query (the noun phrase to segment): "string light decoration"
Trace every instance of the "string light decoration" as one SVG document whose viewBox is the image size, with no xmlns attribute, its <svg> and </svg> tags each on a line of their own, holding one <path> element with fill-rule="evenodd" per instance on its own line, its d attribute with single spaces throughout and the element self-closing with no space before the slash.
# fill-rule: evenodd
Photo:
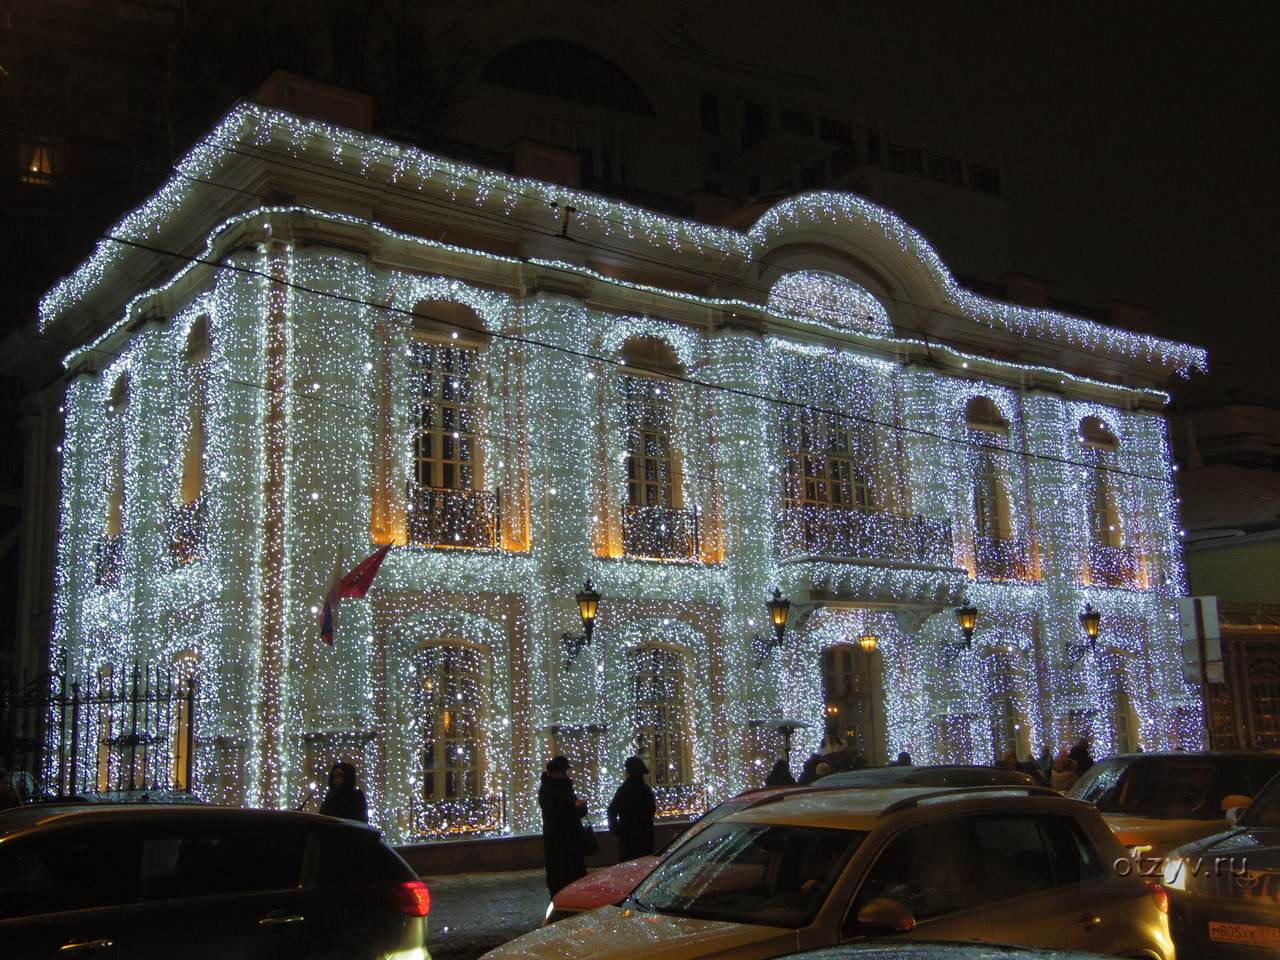
<svg viewBox="0 0 1280 960">
<path fill-rule="evenodd" d="M 818 748 L 823 729 L 822 650 L 877 637 L 882 760 L 906 749 L 918 761 L 995 759 L 1016 731 L 1018 748 L 1054 748 L 1088 734 L 1101 754 L 1118 745 L 1125 722 L 1114 705 L 1132 703 L 1144 749 L 1196 743 L 1195 692 L 1181 678 L 1176 599 L 1184 589 L 1166 424 L 1144 408 L 1161 395 L 1006 361 L 982 360 L 982 371 L 1046 370 L 1067 385 L 1064 393 L 1015 388 L 969 373 L 902 363 L 887 306 L 862 289 L 813 270 L 785 274 L 766 305 L 665 291 L 552 259 L 519 259 L 443 244 L 346 215 L 302 207 L 261 207 L 210 226 L 205 254 L 153 289 L 138 291 L 109 332 L 69 356 L 54 638 L 81 672 L 138 661 L 198 661 L 201 684 L 194 780 L 201 795 L 224 802 L 293 807 L 338 756 L 359 763 L 374 819 L 392 840 L 537 829 L 536 776 L 553 748 L 567 752 L 594 810 L 603 808 L 638 737 L 635 651 L 652 650 L 676 683 L 682 777 L 663 797 L 668 813 L 692 813 L 764 778 L 770 717 L 805 720 L 791 744 L 800 757 Z M 235 160 L 230 148 L 270 147 L 417 191 L 444 191 L 459 211 L 532 218 L 531 206 L 570 203 L 582 229 L 642 242 L 672 257 L 755 256 L 795 227 L 835 220 L 855 239 L 871 228 L 891 238 L 971 320 L 1048 340 L 1106 350 L 1159 365 L 1203 366 L 1203 352 L 1048 312 L 994 305 L 960 291 L 926 243 L 888 212 L 840 194 L 814 194 L 781 203 L 746 233 L 682 222 L 559 187 L 476 170 L 361 134 L 245 104 L 179 164 L 180 175 L 112 231 L 119 238 L 163 246 L 201 187 Z M 495 548 L 396 547 L 366 598 L 345 601 L 334 647 L 318 643 L 315 610 L 340 547 L 352 563 L 379 542 L 400 542 L 421 390 L 412 310 L 424 302 L 464 307 L 480 328 L 454 330 L 476 341 L 479 464 L 500 508 L 502 533 Z M 643 396 L 666 410 L 682 508 L 697 516 L 697 549 L 686 556 L 643 556 L 617 545 L 635 433 L 625 349 L 639 339 L 665 344 L 680 372 L 652 378 Z M 994 468 L 1004 474 L 1013 530 L 1032 544 L 1035 576 L 984 578 L 974 561 L 976 447 L 965 413 L 975 396 L 989 399 L 1004 423 Z M 1098 480 L 1079 426 L 1093 416 L 1116 437 L 1105 475 L 1122 518 L 1123 576 L 1097 580 L 1087 493 Z M 197 386 L 203 448 L 200 551 L 175 559 L 169 518 L 183 502 Z M 98 293 L 130 248 L 109 241 L 41 303 L 45 327 Z M 559 636 L 580 617 L 573 596 L 589 579 L 603 596 L 591 641 L 565 671 Z M 760 601 L 777 588 L 792 601 L 786 645 L 759 667 L 750 638 L 769 628 Z M 318 227 L 373 237 L 398 253 L 383 260 L 301 237 Z M 772 324 L 767 335 L 666 318 L 662 311 L 744 313 Z M 1107 623 L 1096 653 L 1075 663 L 1066 649 L 1086 603 Z M 590 284 L 592 296 L 497 282 L 535 267 Z M 970 649 L 954 657 L 955 609 L 964 597 L 981 612 Z M 123 465 L 119 537 L 108 537 L 112 464 Z M 193 330 L 205 324 L 209 343 L 197 380 L 186 354 Z M 1095 387 L 1119 398 L 1114 406 L 1079 397 Z M 107 409 L 126 375 L 129 403 Z M 463 770 L 452 795 L 442 784 L 446 769 Z M 137 323 L 159 304 L 163 320 Z"/>
</svg>

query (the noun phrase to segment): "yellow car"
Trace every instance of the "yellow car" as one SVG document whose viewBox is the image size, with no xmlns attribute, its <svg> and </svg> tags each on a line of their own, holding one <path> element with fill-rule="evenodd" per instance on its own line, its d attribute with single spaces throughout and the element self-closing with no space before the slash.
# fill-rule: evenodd
<svg viewBox="0 0 1280 960">
<path fill-rule="evenodd" d="M 1246 805 L 1274 775 L 1280 774 L 1280 755 L 1238 751 L 1216 751 L 1118 755 L 1093 763 L 1066 796 L 1092 803 L 1138 863 L 1144 875 L 1160 877 L 1165 857 L 1180 845 L 1219 833 L 1231 827 L 1225 811 Z"/>
<path fill-rule="evenodd" d="M 1141 878 L 1121 845 L 1092 807 L 1040 788 L 999 786 L 961 789 L 904 788 L 802 793 L 735 813 L 700 832 L 667 857 L 627 899 L 529 933 L 485 955 L 489 959 L 602 960 L 724 958 L 759 960 L 871 937 L 917 940 L 983 940 L 1160 960 L 1174 958 L 1166 916 L 1167 896 L 1158 883 Z"/>
</svg>

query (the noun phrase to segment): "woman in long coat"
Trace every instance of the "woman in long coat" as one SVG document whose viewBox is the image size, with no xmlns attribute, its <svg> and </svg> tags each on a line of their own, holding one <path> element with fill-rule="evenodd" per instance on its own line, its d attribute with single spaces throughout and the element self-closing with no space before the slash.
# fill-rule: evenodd
<svg viewBox="0 0 1280 960">
<path fill-rule="evenodd" d="M 586 801 L 577 798 L 573 788 L 573 782 L 568 776 L 569 762 L 565 756 L 558 756 L 547 763 L 538 791 L 538 800 L 543 822 L 543 843 L 547 885 L 552 898 L 565 886 L 586 875 L 583 847 L 583 818 L 587 813 Z"/>
<path fill-rule="evenodd" d="M 624 862 L 652 854 L 655 848 L 654 819 L 656 812 L 656 801 L 653 791 L 644 779 L 648 771 L 643 759 L 632 756 L 625 761 L 626 776 L 608 808 L 608 821 L 610 830 L 618 841 L 618 862 Z"/>
</svg>

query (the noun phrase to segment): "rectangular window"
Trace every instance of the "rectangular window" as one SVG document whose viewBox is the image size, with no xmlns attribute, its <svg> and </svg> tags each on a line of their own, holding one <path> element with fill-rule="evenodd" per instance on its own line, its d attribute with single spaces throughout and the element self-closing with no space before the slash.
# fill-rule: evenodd
<svg viewBox="0 0 1280 960">
<path fill-rule="evenodd" d="M 859 438 L 849 429 L 834 423 L 830 417 L 818 416 L 799 422 L 792 421 L 784 428 L 785 464 L 788 498 L 792 506 L 867 510 L 873 507 L 871 488 L 859 455 Z"/>
<path fill-rule="evenodd" d="M 819 123 L 819 135 L 821 139 L 834 143 L 851 144 L 853 140 L 853 130 L 851 122 L 834 120 L 827 118 L 822 118 Z"/>
<path fill-rule="evenodd" d="M 478 397 L 478 354 L 475 349 L 427 342 L 414 342 L 411 347 L 419 378 L 419 394 L 417 399 L 418 429 L 415 439 L 415 481 L 419 486 L 456 490 L 477 489 L 479 412 Z"/>
<path fill-rule="evenodd" d="M 34 142 L 20 144 L 18 161 L 21 182 L 40 185 L 49 185 L 53 183 L 60 172 L 61 149 L 47 143 Z"/>
<path fill-rule="evenodd" d="M 720 106 L 718 94 L 703 92 L 700 97 L 700 108 L 701 128 L 704 133 L 716 135 L 720 134 Z"/>
<path fill-rule="evenodd" d="M 423 798 L 426 802 L 476 798 L 482 796 L 482 761 L 480 717 L 487 699 L 488 681 L 479 652 L 470 647 L 442 643 L 420 652 L 416 665 L 421 684 L 419 703 L 424 719 L 423 764 Z"/>
<path fill-rule="evenodd" d="M 780 109 L 779 114 L 779 128 L 784 132 L 806 137 L 812 137 L 814 132 L 813 115 L 797 110 Z"/>
<path fill-rule="evenodd" d="M 294 831 L 244 829 L 185 832 L 175 836 L 148 837 L 143 839 L 141 901 L 150 901 L 292 889 L 301 887 L 308 834 Z"/>
</svg>

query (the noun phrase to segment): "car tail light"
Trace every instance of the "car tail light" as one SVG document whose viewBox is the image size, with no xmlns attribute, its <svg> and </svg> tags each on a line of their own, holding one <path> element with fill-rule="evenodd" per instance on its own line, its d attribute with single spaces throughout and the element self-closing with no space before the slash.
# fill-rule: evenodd
<svg viewBox="0 0 1280 960">
<path fill-rule="evenodd" d="M 376 892 L 404 914 L 416 917 L 426 917 L 430 913 L 431 901 L 429 890 L 425 883 L 417 881 L 375 883 L 371 885 Z"/>
<path fill-rule="evenodd" d="M 1147 880 L 1146 883 L 1147 890 L 1153 901 L 1161 913 L 1168 914 L 1169 910 L 1169 897 L 1167 892 L 1161 884 L 1153 880 Z"/>
</svg>

